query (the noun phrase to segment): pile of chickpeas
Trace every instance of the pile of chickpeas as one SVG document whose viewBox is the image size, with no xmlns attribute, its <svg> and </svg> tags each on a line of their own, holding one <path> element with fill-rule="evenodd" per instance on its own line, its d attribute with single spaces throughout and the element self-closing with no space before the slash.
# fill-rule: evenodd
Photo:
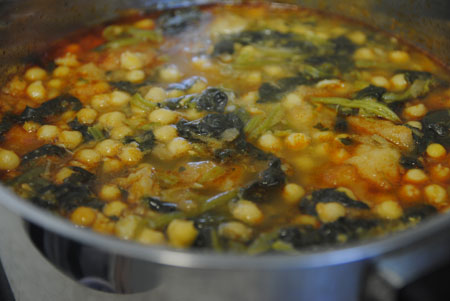
<svg viewBox="0 0 450 301">
<path fill-rule="evenodd" d="M 76 166 L 112 179 L 98 187 L 97 196 L 104 204 L 101 210 L 85 206 L 78 207 L 69 213 L 70 220 L 78 226 L 91 228 L 99 233 L 112 234 L 124 239 L 132 239 L 145 244 L 169 244 L 175 247 L 190 247 L 198 236 L 198 231 L 193 221 L 186 218 L 176 218 L 169 222 L 165 231 L 150 228 L 145 221 L 160 216 L 139 203 L 139 198 L 152 191 L 154 167 L 143 160 L 147 154 L 140 149 L 136 143 L 124 144 L 124 138 L 135 135 L 140 127 L 150 124 L 157 143 L 151 152 L 152 157 L 165 162 L 198 156 L 194 143 L 178 135 L 176 123 L 182 119 L 195 120 L 207 115 L 192 108 L 178 111 L 157 107 L 165 99 L 203 92 L 208 86 L 208 79 L 199 80 L 186 91 L 164 89 L 167 84 L 178 82 L 186 77 L 177 65 L 168 63 L 157 69 L 157 77 L 160 83 L 149 86 L 142 97 L 155 105 L 153 109 L 139 107 L 132 103 L 133 94 L 111 88 L 104 75 L 85 84 L 77 78 L 81 70 L 97 70 L 102 68 L 91 63 L 84 63 L 75 51 L 69 51 L 53 60 L 57 68 L 50 72 L 38 66 L 29 67 L 22 76 L 15 76 L 4 88 L 4 93 L 26 99 L 27 104 L 35 106 L 64 93 L 73 91 L 83 104 L 82 110 L 65 112 L 54 122 L 47 124 L 26 121 L 21 127 L 43 144 L 57 144 L 70 151 L 71 159 L 52 176 L 52 182 L 61 184 L 75 172 L 70 167 Z M 293 156 L 283 163 L 283 169 L 291 177 L 281 189 L 281 201 L 286 208 L 296 208 L 302 198 L 312 191 L 305 180 L 300 181 L 293 176 L 293 169 L 312 178 L 316 170 L 325 162 L 343 166 L 354 154 L 342 144 L 341 139 L 350 139 L 352 134 L 338 133 L 328 129 L 303 131 L 296 129 L 281 133 L 271 130 L 264 132 L 253 142 L 264 151 L 281 157 L 288 152 Z M 412 204 L 425 201 L 440 209 L 447 208 L 450 173 L 448 152 L 443 145 L 432 143 L 425 150 L 426 170 L 415 168 L 403 171 L 395 193 L 381 193 L 371 209 L 374 214 L 383 219 L 394 220 L 403 216 L 403 204 Z M 218 236 L 245 243 L 254 238 L 254 228 L 264 223 L 267 214 L 263 206 L 250 200 L 241 199 L 229 204 L 229 211 L 234 220 L 221 223 L 218 228 Z M 249 71 L 235 81 L 243 81 L 253 88 L 239 96 L 225 109 L 230 111 L 237 106 L 245 108 L 251 117 L 268 114 L 270 110 L 257 105 L 259 87 L 265 77 L 281 78 L 285 72 L 279 65 L 269 65 L 257 70 Z M 123 50 L 116 58 L 115 63 L 123 73 L 123 79 L 131 83 L 142 83 L 148 75 L 147 59 L 145 55 L 131 47 Z M 317 226 L 321 224 L 334 222 L 348 215 L 348 210 L 341 202 L 317 203 L 317 217 L 299 213 L 293 220 L 293 224 Z M 397 64 L 406 64 L 412 60 L 408 51 L 398 50 L 385 51 L 379 48 L 359 47 L 354 54 L 354 60 L 375 61 L 385 60 Z M 401 91 L 409 85 L 402 73 L 391 76 L 363 71 L 361 77 L 367 83 L 393 91 Z M 109 136 L 105 140 L 84 143 L 82 132 L 70 129 L 68 123 L 76 118 L 81 125 L 96 126 L 108 132 Z M 401 115 L 411 127 L 421 128 L 420 120 L 428 111 L 426 104 L 415 101 L 406 105 Z M 20 165 L 21 157 L 5 145 L 0 150 L 0 171 L 15 171 Z M 297 90 L 284 96 L 280 102 L 284 112 L 292 112 L 308 104 L 308 99 Z M 191 66 L 193 70 L 200 73 L 217 72 L 222 67 L 206 55 L 192 56 Z M 335 90 L 342 94 L 352 89 L 351 84 L 335 79 L 319 81 L 312 89 Z M 366 43 L 368 37 L 362 31 L 347 31 L 347 37 L 360 47 Z M 145 18 L 135 23 L 136 28 L 150 29 L 154 27 L 154 20 Z M 350 187 L 337 187 L 353 199 L 358 199 Z M 314 113 L 327 112 L 327 108 L 316 105 Z M 255 52 L 252 46 L 246 46 L 239 51 Z M 129 171 L 126 176 L 115 177 L 125 170 Z M 85 87 L 86 91 L 77 96 L 80 87 Z M 239 187 L 243 183 L 232 183 L 231 188 Z M 79 49 L 79 45 L 71 44 L 69 49 Z M 305 111 L 301 121 L 310 117 Z M 124 192 L 127 188 L 129 193 L 125 201 Z M 187 209 L 196 204 L 186 204 Z"/>
</svg>

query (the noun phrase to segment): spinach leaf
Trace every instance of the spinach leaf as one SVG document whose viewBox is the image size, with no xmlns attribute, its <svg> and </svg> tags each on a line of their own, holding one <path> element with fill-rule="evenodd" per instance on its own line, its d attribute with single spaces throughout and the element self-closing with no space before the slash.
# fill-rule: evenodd
<svg viewBox="0 0 450 301">
<path fill-rule="evenodd" d="M 424 167 L 422 163 L 416 158 L 412 156 L 410 156 L 402 155 L 399 162 L 405 169 L 417 169 L 415 168 L 423 169 Z"/>
<path fill-rule="evenodd" d="M 405 90 L 401 92 L 387 92 L 383 94 L 382 101 L 389 104 L 396 102 L 403 102 L 409 100 L 409 99 L 425 97 L 431 90 L 441 84 L 441 81 L 431 74 L 427 72 L 413 71 L 406 70 L 399 73 L 400 74 L 404 74 L 406 79 L 411 85 Z"/>
<path fill-rule="evenodd" d="M 8 113 L 4 115 L 1 122 L 0 123 L 0 140 L 4 138 L 3 135 L 9 131 L 18 121 L 18 116 L 15 115 L 10 113 Z"/>
<path fill-rule="evenodd" d="M 362 209 L 369 209 L 368 205 L 360 201 L 350 198 L 346 193 L 333 188 L 326 188 L 313 191 L 311 195 L 306 196 L 302 198 L 300 202 L 299 207 L 302 213 L 307 214 L 313 215 L 317 215 L 316 208 L 316 204 L 321 203 L 337 202 L 347 207 Z"/>
<path fill-rule="evenodd" d="M 157 212 L 163 213 L 167 213 L 176 211 L 179 209 L 178 208 L 177 204 L 173 203 L 165 202 L 161 201 L 159 198 L 153 197 L 144 197 L 141 201 L 145 204 L 151 209 Z"/>
<path fill-rule="evenodd" d="M 213 56 L 224 54 L 234 54 L 234 44 L 249 45 L 254 44 L 267 47 L 277 47 L 278 49 L 283 48 L 291 50 L 298 53 L 313 53 L 317 51 L 317 47 L 313 43 L 298 35 L 291 33 L 284 33 L 274 30 L 267 29 L 263 30 L 245 30 L 239 33 L 225 36 L 214 45 Z"/>
<path fill-rule="evenodd" d="M 258 90 L 259 94 L 259 98 L 257 103 L 261 103 L 274 102 L 278 101 L 286 94 L 294 90 L 301 85 L 310 85 L 315 83 L 320 79 L 311 78 L 313 77 L 300 73 L 295 76 L 283 78 L 279 80 L 275 83 L 263 83 Z"/>
<path fill-rule="evenodd" d="M 189 140 L 198 142 L 200 136 L 206 137 L 210 137 L 220 139 L 222 134 L 225 130 L 234 128 L 241 131 L 243 127 L 243 124 L 241 120 L 237 115 L 232 113 L 224 114 L 213 113 L 207 115 L 201 119 L 190 121 L 182 120 L 177 123 L 177 129 L 179 136 L 180 136 Z"/>
<path fill-rule="evenodd" d="M 193 77 L 188 78 L 179 83 L 173 83 L 168 86 L 167 90 L 177 90 L 186 91 L 190 89 L 197 81 L 203 81 L 205 80 L 201 77 L 197 76 L 193 76 Z"/>
<path fill-rule="evenodd" d="M 381 224 L 381 220 L 372 219 L 354 218 L 356 219 L 348 218 L 341 218 L 334 222 L 321 225 L 320 228 L 316 229 L 310 226 L 293 226 L 280 229 L 278 238 L 283 241 L 289 243 L 297 249 L 305 248 L 320 245 L 328 245 L 338 243 L 343 243 L 342 238 L 346 241 L 352 241 L 361 237 L 367 232 Z"/>
<path fill-rule="evenodd" d="M 438 213 L 437 209 L 433 206 L 428 204 L 418 204 L 420 205 L 415 205 L 410 207 L 406 209 L 402 218 L 404 222 L 408 222 L 412 220 L 422 220 L 434 215 Z"/>
<path fill-rule="evenodd" d="M 27 106 L 26 108 L 18 118 L 20 122 L 32 121 L 36 122 L 41 123 L 45 122 L 47 118 L 58 115 L 67 111 L 71 110 L 76 111 L 80 110 L 83 106 L 79 99 L 73 96 L 68 94 L 64 94 L 56 97 L 43 103 L 37 108 L 32 108 Z"/>
<path fill-rule="evenodd" d="M 158 18 L 157 22 L 165 34 L 170 35 L 176 35 L 181 33 L 187 30 L 193 26 L 199 23 L 203 15 L 201 11 L 196 8 L 185 8 L 169 11 L 164 13 Z"/>
<path fill-rule="evenodd" d="M 160 106 L 171 110 L 175 110 L 186 109 L 195 107 L 199 111 L 205 111 L 223 113 L 228 102 L 229 97 L 226 92 L 218 88 L 211 87 L 206 89 L 200 94 L 194 94 L 186 95 L 175 98 L 171 98 L 167 99 L 160 104 Z"/>
<path fill-rule="evenodd" d="M 80 206 L 87 206 L 99 209 L 103 206 L 103 202 L 97 200 L 93 191 L 93 184 L 95 179 L 95 175 L 79 167 L 70 167 L 74 171 L 69 177 L 65 179 L 63 183 L 59 185 L 53 184 L 48 185 L 38 190 L 35 196 L 30 200 L 40 206 L 44 206 L 65 211 L 69 211 Z"/>
<path fill-rule="evenodd" d="M 406 126 L 411 129 L 413 137 L 415 144 L 415 149 L 413 155 L 418 156 L 422 154 L 426 150 L 427 146 L 433 143 L 438 143 L 446 147 L 450 147 L 450 109 L 443 109 L 439 110 L 431 111 L 425 115 L 421 121 L 422 129 L 420 129 L 407 125 Z"/>
<path fill-rule="evenodd" d="M 228 95 L 220 89 L 214 88 L 208 88 L 199 95 L 200 96 L 193 101 L 196 103 L 196 107 L 198 111 L 203 111 L 216 112 L 223 113 L 228 102 Z"/>
<path fill-rule="evenodd" d="M 140 150 L 144 152 L 150 150 L 154 147 L 155 143 L 155 137 L 153 131 L 149 130 L 139 135 L 134 137 L 130 136 L 125 137 L 124 141 L 127 145 L 129 143 L 136 142 L 137 143 Z"/>
<path fill-rule="evenodd" d="M 138 93 L 140 88 L 149 85 L 153 83 L 153 79 L 147 79 L 142 82 L 138 83 L 132 83 L 128 81 L 108 81 L 109 85 L 117 89 L 128 93 L 132 95 Z"/>
<path fill-rule="evenodd" d="M 251 200 L 257 202 L 266 202 L 271 198 L 268 194 L 271 190 L 279 188 L 285 183 L 286 177 L 285 173 L 281 168 L 281 160 L 275 157 L 268 163 L 269 167 L 260 173 L 258 180 L 250 184 L 246 187 L 241 189 L 240 194 L 243 199 Z"/>
<path fill-rule="evenodd" d="M 351 99 L 335 97 L 314 97 L 310 99 L 314 102 L 318 102 L 339 107 L 344 107 L 359 110 L 359 114 L 364 115 L 381 117 L 394 122 L 400 122 L 400 118 L 386 105 L 382 103 L 368 99 L 356 100 L 358 99 L 351 100 Z"/>
<path fill-rule="evenodd" d="M 425 115 L 421 121 L 422 125 L 422 130 L 424 135 L 424 139 L 426 139 L 428 144 L 433 143 L 437 143 L 441 144 L 445 147 L 450 147 L 450 109 L 442 109 L 429 112 Z"/>
<path fill-rule="evenodd" d="M 89 127 L 90 128 L 88 125 L 82 124 L 79 122 L 77 118 L 75 118 L 75 119 L 69 122 L 68 124 L 71 129 L 77 131 L 81 132 L 82 135 L 85 142 L 94 139 L 94 138 L 89 131 Z"/>
<path fill-rule="evenodd" d="M 383 95 L 387 91 L 385 88 L 372 85 L 370 85 L 365 88 L 359 91 L 355 94 L 353 98 L 356 99 L 368 99 L 366 98 L 377 100 L 381 100 Z"/>
<path fill-rule="evenodd" d="M 34 150 L 29 152 L 22 157 L 21 164 L 23 165 L 33 160 L 43 156 L 56 156 L 60 157 L 64 156 L 67 152 L 65 148 L 55 145 L 50 144 L 46 144 Z"/>
</svg>

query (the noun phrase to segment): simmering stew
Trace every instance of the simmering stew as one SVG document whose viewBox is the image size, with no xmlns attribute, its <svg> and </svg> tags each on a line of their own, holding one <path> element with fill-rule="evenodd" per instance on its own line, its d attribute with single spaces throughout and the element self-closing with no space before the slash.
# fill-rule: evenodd
<svg viewBox="0 0 450 301">
<path fill-rule="evenodd" d="M 261 5 L 220 5 L 167 11 L 156 14 L 131 13 L 118 20 L 78 33 L 59 42 L 42 55 L 40 60 L 12 78 L 0 90 L 0 174 L 2 182 L 30 202 L 70 219 L 76 226 L 146 244 L 159 244 L 182 248 L 201 248 L 255 254 L 266 252 L 295 252 L 301 249 L 335 245 L 405 229 L 438 212 L 445 212 L 449 207 L 450 155 L 450 104 L 449 71 L 425 54 L 393 37 L 358 23 L 304 9 Z"/>
</svg>

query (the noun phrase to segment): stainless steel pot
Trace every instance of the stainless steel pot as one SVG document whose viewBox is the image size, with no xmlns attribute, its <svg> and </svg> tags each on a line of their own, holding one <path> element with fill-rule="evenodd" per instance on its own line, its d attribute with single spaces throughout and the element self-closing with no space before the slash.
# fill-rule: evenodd
<svg viewBox="0 0 450 301">
<path fill-rule="evenodd" d="M 141 292 L 138 300 L 356 300 L 367 297 L 377 300 L 389 300 L 392 291 L 446 261 L 450 250 L 450 235 L 445 235 L 450 228 L 450 216 L 444 215 L 432 219 L 415 228 L 384 238 L 334 249 L 315 252 L 305 252 L 300 255 L 267 255 L 252 257 L 240 255 L 205 253 L 144 246 L 97 234 L 85 229 L 76 228 L 66 220 L 51 214 L 19 198 L 4 187 L 0 187 L 0 204 L 23 218 L 27 236 L 47 259 L 66 275 L 89 287 L 113 293 L 131 294 Z M 0 69 L 4 77 L 35 57 L 36 53 L 44 48 L 52 41 L 76 29 L 100 22 L 117 16 L 118 11 L 129 8 L 159 9 L 169 7 L 211 3 L 216 1 L 155 1 L 59 0 L 22 0 L 0 2 Z M 306 1 L 281 1 L 287 3 L 299 4 L 351 17 L 394 33 L 433 54 L 443 62 L 448 63 L 450 58 L 450 3 L 446 1 L 405 0 L 397 1 L 382 0 Z M 118 300 L 129 298 L 131 295 L 115 296 Z M 0 219 L 0 228 L 7 227 Z"/>
</svg>

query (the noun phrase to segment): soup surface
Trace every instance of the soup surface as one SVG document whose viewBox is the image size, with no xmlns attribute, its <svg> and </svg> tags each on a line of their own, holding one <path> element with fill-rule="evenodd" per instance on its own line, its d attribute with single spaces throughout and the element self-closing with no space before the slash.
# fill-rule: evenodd
<svg viewBox="0 0 450 301">
<path fill-rule="evenodd" d="M 77 226 L 145 244 L 160 244 L 183 248 L 200 248 L 256 254 L 273 251 L 295 252 L 300 249 L 334 245 L 381 235 L 413 226 L 434 213 L 447 211 L 450 174 L 450 92 L 447 71 L 424 54 L 392 37 L 359 24 L 304 9 L 263 6 L 211 6 L 151 14 L 135 13 L 109 24 L 96 27 L 61 41 L 42 56 L 42 60 L 11 79 L 1 90 L 0 157 L 1 180 L 19 195 L 38 205 L 68 218 Z"/>
</svg>

